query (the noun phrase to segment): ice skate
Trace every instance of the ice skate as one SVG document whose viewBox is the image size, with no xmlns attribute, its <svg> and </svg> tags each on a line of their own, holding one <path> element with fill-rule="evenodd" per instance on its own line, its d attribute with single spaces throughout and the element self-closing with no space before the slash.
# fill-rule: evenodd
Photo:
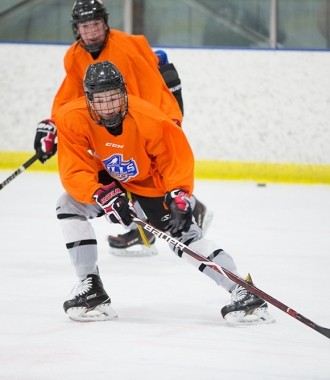
<svg viewBox="0 0 330 380">
<path fill-rule="evenodd" d="M 237 287 L 233 290 L 231 298 L 232 303 L 226 306 L 221 309 L 221 313 L 224 319 L 229 323 L 233 325 L 259 324 L 266 323 L 272 323 L 276 320 L 269 314 L 268 310 L 268 306 L 266 302 L 262 299 L 254 295 L 241 285 L 237 285 Z M 251 284 L 253 284 L 251 276 L 248 274 L 246 281 Z"/>
<path fill-rule="evenodd" d="M 133 229 L 124 234 L 121 234 L 117 236 L 113 236 L 109 235 L 108 240 L 110 247 L 110 253 L 117 256 L 128 256 L 132 257 L 151 256 L 157 255 L 158 251 L 155 245 L 155 241 L 156 239 L 154 235 L 147 231 L 144 231 L 151 247 L 147 247 L 144 243 L 138 229 Z"/>
<path fill-rule="evenodd" d="M 208 210 L 208 208 L 195 197 L 196 203 L 193 212 L 193 216 L 196 223 L 202 230 L 203 234 L 204 237 L 213 219 L 213 214 L 212 212 Z"/>
<path fill-rule="evenodd" d="M 91 274 L 86 277 L 86 279 L 79 282 L 74 288 L 69 296 L 69 300 L 65 301 L 63 305 L 64 311 L 68 314 L 69 318 L 75 321 L 100 321 L 109 320 L 117 317 L 117 313 L 111 308 L 111 300 L 105 291 L 101 280 L 98 275 Z"/>
</svg>

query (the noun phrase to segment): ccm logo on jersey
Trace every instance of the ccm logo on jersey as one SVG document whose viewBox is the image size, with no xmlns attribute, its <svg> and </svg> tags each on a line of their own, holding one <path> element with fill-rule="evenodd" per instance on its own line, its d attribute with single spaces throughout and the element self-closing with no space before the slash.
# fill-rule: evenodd
<svg viewBox="0 0 330 380">
<path fill-rule="evenodd" d="M 120 148 L 120 149 L 124 148 L 124 145 L 119 145 L 114 143 L 108 142 L 104 145 L 107 146 L 116 148 Z"/>
</svg>

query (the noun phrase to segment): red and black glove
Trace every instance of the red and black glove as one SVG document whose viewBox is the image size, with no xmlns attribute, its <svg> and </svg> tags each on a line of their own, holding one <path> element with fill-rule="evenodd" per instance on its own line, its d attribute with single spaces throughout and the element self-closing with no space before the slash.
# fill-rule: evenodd
<svg viewBox="0 0 330 380">
<path fill-rule="evenodd" d="M 136 213 L 132 204 L 126 196 L 120 187 L 113 181 L 111 184 L 103 186 L 96 190 L 93 197 L 98 205 L 103 209 L 109 220 L 113 223 L 120 223 L 127 226 L 132 223 L 132 215 L 134 216 Z"/>
<path fill-rule="evenodd" d="M 34 142 L 34 148 L 39 156 L 39 160 L 43 163 L 56 154 L 57 150 L 57 131 L 55 125 L 53 121 L 49 119 L 46 119 L 41 121 L 38 125 Z"/>
<path fill-rule="evenodd" d="M 165 203 L 169 210 L 171 215 L 171 219 L 166 229 L 168 231 L 174 236 L 179 236 L 182 232 L 186 232 L 189 228 L 192 223 L 192 218 L 191 199 L 189 195 L 185 191 L 180 189 L 177 189 L 172 191 L 165 194 Z"/>
</svg>

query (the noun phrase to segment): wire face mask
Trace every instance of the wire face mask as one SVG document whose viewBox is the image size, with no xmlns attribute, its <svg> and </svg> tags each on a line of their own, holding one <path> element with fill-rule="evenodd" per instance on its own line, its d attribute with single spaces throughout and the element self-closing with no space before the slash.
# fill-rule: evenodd
<svg viewBox="0 0 330 380">
<path fill-rule="evenodd" d="M 101 52 L 107 38 L 108 28 L 103 19 L 88 21 L 81 23 L 77 24 L 77 31 L 80 35 L 81 45 L 88 51 L 93 54 L 94 53 Z"/>
<path fill-rule="evenodd" d="M 123 89 L 118 89 L 116 90 L 112 90 L 100 93 L 96 93 L 92 95 L 92 99 L 88 99 L 88 105 L 90 114 L 93 120 L 99 125 L 112 129 L 117 128 L 122 122 L 127 113 L 127 96 L 126 91 L 123 91 Z"/>
</svg>

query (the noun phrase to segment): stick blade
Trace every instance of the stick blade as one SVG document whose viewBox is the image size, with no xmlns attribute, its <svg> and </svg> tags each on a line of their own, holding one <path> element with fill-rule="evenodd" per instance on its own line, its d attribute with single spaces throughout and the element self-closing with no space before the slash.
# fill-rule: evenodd
<svg viewBox="0 0 330 380">
<path fill-rule="evenodd" d="M 316 326 L 315 329 L 317 331 L 326 337 L 330 339 L 330 329 L 328 328 L 323 327 L 319 326 Z"/>
</svg>

